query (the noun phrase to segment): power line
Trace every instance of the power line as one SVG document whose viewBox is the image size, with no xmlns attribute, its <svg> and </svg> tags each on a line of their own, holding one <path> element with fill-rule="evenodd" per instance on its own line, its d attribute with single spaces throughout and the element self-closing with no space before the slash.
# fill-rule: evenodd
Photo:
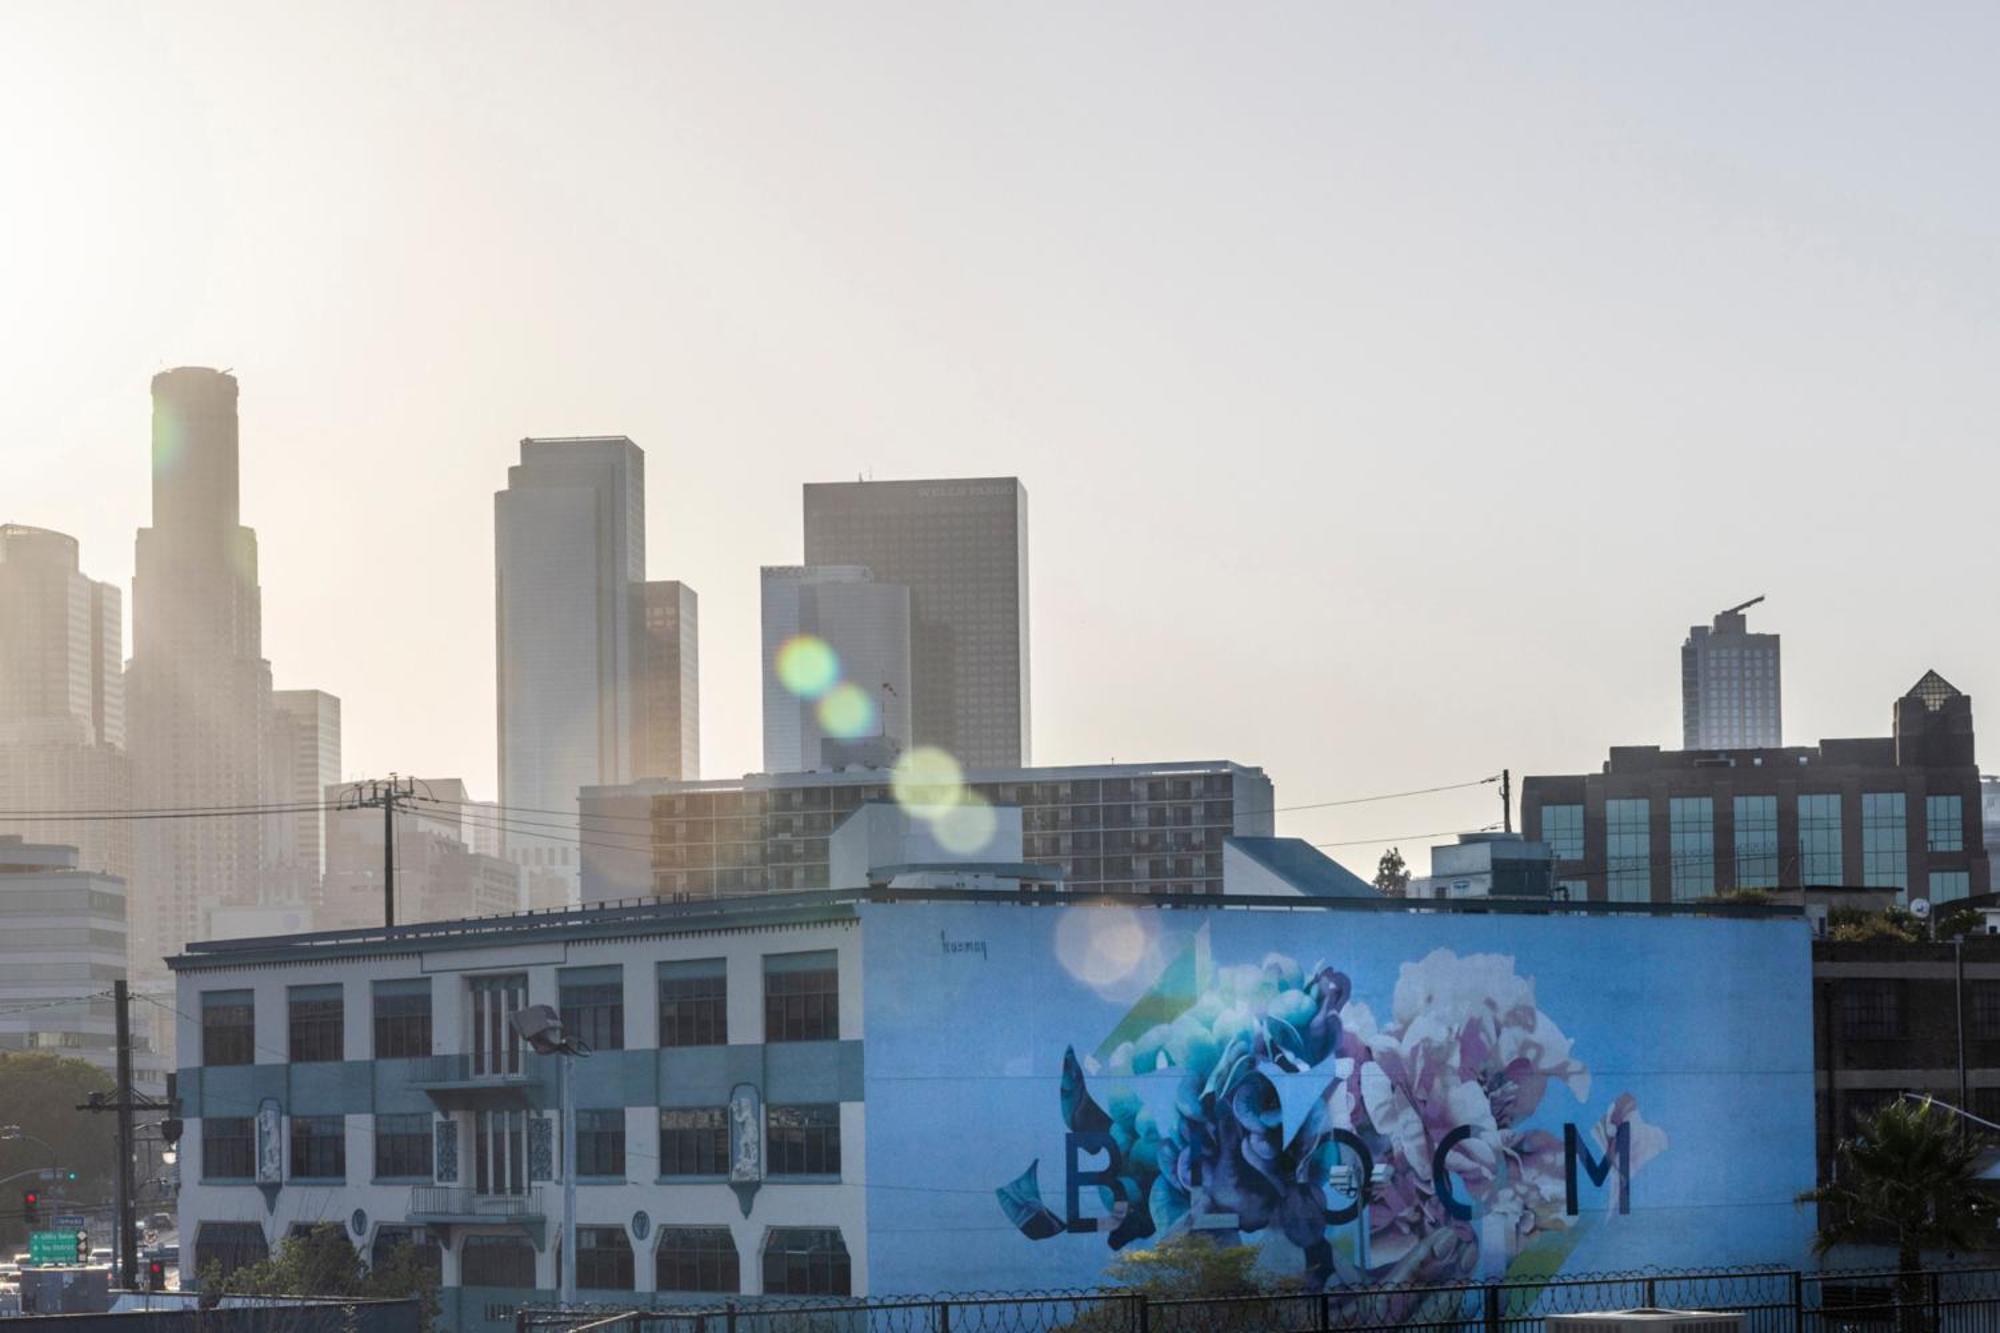
<svg viewBox="0 0 2000 1333">
<path fill-rule="evenodd" d="M 263 817 L 331 810 L 341 807 L 323 804 L 308 805 L 223 807 L 170 810 L 83 813 L 67 811 L 50 811 L 31 813 L 14 811 L 0 812 L 0 823 L 60 822 L 112 822 L 132 820 L 157 820 L 232 817 Z"/>
</svg>

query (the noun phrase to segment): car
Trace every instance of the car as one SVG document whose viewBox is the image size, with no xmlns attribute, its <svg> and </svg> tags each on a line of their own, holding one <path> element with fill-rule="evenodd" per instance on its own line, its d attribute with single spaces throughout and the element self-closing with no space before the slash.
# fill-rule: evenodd
<svg viewBox="0 0 2000 1333">
<path fill-rule="evenodd" d="M 175 1218 L 173 1214 L 165 1212 L 157 1212 L 146 1218 L 146 1225 L 160 1232 L 170 1231 L 175 1228 Z"/>
<path fill-rule="evenodd" d="M 93 1264 L 109 1264 L 113 1258 L 113 1251 L 111 1247 L 96 1247 L 91 1252 L 89 1261 Z"/>
</svg>

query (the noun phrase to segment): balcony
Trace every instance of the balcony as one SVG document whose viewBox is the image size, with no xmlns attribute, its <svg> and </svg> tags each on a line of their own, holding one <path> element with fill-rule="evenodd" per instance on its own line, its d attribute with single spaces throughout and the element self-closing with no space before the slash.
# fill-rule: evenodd
<svg viewBox="0 0 2000 1333">
<path fill-rule="evenodd" d="M 519 1194 L 484 1194 L 467 1187 L 413 1185 L 406 1220 L 431 1230 L 448 1247 L 453 1226 L 517 1226 L 525 1230 L 538 1249 L 547 1239 L 547 1226 L 539 1188 L 531 1187 Z"/>
<path fill-rule="evenodd" d="M 489 1065 L 477 1069 L 469 1052 L 425 1057 L 412 1061 L 407 1085 L 427 1093 L 441 1110 L 473 1109 L 530 1105 L 531 1095 L 543 1082 L 540 1057 L 524 1053 L 515 1072 L 502 1072 Z"/>
</svg>

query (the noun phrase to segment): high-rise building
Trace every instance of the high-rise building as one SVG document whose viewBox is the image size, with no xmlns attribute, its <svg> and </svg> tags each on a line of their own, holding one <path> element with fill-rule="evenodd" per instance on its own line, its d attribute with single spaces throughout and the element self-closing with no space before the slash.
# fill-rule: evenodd
<svg viewBox="0 0 2000 1333">
<path fill-rule="evenodd" d="M 257 541 L 239 515 L 237 381 L 227 373 L 189 366 L 160 373 L 152 381 L 152 526 L 139 530 L 133 588 L 133 650 L 127 677 L 133 803 L 144 808 L 255 806 L 262 801 L 271 671 L 262 654 Z M 265 820 L 255 816 L 147 820 L 138 824 L 134 893 L 134 973 L 159 976 L 162 956 L 200 937 L 208 909 L 258 904 Z"/>
<path fill-rule="evenodd" d="M 635 715 L 638 734 L 635 745 L 634 776 L 681 780 L 697 780 L 700 770 L 698 597 L 693 589 L 677 581 L 654 581 L 635 585 L 634 623 L 642 639 Z"/>
<path fill-rule="evenodd" d="M 0 525 L 0 809 L 44 811 L 115 811 L 128 807 L 129 777 L 126 763 L 120 592 L 115 585 L 94 581 L 80 573 L 77 542 L 65 534 L 19 525 Z M 131 826 L 128 822 L 50 817 L 10 825 L 6 830 L 34 842 L 71 845 L 83 870 L 126 879 L 131 873 Z"/>
<path fill-rule="evenodd" d="M 289 901 L 305 901 L 326 869 L 327 811 L 322 808 L 326 788 L 339 782 L 341 758 L 341 709 L 338 697 L 320 690 L 273 690 L 267 738 L 270 768 L 267 778 L 268 804 L 305 807 L 274 815 L 266 832 L 266 865 L 278 878 L 294 880 L 298 891 L 286 895 Z"/>
<path fill-rule="evenodd" d="M 525 870 L 506 858 L 473 850 L 468 837 L 485 819 L 469 801 L 462 780 L 414 779 L 414 799 L 402 805 L 393 817 L 396 858 L 396 920 L 399 924 L 486 916 L 520 909 Z M 375 926 L 382 924 L 385 874 L 385 822 L 381 808 L 354 806 L 357 784 L 339 782 L 324 789 L 327 812 L 327 867 L 312 909 L 313 929 L 323 930 Z"/>
<path fill-rule="evenodd" d="M 912 696 L 911 591 L 902 585 L 875 582 L 867 569 L 854 566 L 765 566 L 761 572 L 764 772 L 801 772 L 846 766 L 841 760 L 862 759 L 880 768 L 911 745 Z M 787 642 L 814 635 L 832 651 L 829 666 L 840 682 L 857 687 L 867 704 L 852 729 L 828 728 L 821 719 L 825 680 L 803 694 L 780 675 L 780 655 Z"/>
<path fill-rule="evenodd" d="M 910 598 L 913 741 L 944 748 L 967 768 L 1015 768 L 1031 763 L 1027 494 L 1017 478 L 987 478 L 810 484 L 804 487 L 804 561 L 808 566 L 860 565 L 882 582 L 907 586 Z"/>
<path fill-rule="evenodd" d="M 547 816 L 574 810 L 582 786 L 632 780 L 643 636 L 635 631 L 636 586 L 645 580 L 644 462 L 642 450 L 625 436 L 522 440 L 520 463 L 510 468 L 507 488 L 495 494 L 498 722 L 500 805 Z"/>
<path fill-rule="evenodd" d="M 1692 626 L 1682 648 L 1683 748 L 1691 750 L 1781 746 L 1780 635 L 1747 632 L 1744 610 L 1764 599 L 1760 597 L 1715 615 L 1712 627 Z"/>
</svg>

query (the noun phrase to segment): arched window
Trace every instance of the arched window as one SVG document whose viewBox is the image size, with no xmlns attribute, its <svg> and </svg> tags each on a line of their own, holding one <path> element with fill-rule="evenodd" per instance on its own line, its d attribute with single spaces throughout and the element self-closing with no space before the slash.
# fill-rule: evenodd
<svg viewBox="0 0 2000 1333">
<path fill-rule="evenodd" d="M 664 1227 L 660 1229 L 656 1258 L 656 1288 L 665 1292 L 714 1293 L 738 1293 L 741 1289 L 738 1249 L 728 1227 Z"/>
<path fill-rule="evenodd" d="M 763 1257 L 764 1293 L 769 1294 L 819 1296 L 852 1294 L 849 1254 L 839 1230 L 831 1228 L 773 1228 L 767 1237 Z"/>
<path fill-rule="evenodd" d="M 211 1265 L 223 1279 L 244 1266 L 265 1261 L 269 1256 L 268 1244 L 261 1226 L 254 1222 L 203 1222 L 198 1226 L 194 1254 L 194 1271 L 198 1279 L 208 1277 Z"/>
</svg>

